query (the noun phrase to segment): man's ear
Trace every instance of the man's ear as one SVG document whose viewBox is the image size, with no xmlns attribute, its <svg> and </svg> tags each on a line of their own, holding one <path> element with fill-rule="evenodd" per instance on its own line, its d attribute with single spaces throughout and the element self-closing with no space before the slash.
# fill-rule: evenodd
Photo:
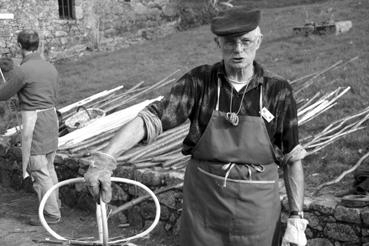
<svg viewBox="0 0 369 246">
<path fill-rule="evenodd" d="M 260 49 L 259 48 L 261 44 L 263 39 L 263 35 L 261 33 L 260 36 L 258 38 L 256 49 Z"/>
</svg>

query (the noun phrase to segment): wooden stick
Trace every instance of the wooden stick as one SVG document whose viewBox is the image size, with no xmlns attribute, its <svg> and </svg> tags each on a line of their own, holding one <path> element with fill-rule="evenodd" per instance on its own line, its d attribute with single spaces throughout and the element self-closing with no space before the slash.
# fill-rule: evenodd
<svg viewBox="0 0 369 246">
<path fill-rule="evenodd" d="M 110 213 L 110 216 L 112 216 L 118 213 L 126 210 L 148 199 L 152 197 L 150 195 L 146 195 L 137 198 L 126 203 L 117 208 Z M 183 187 L 183 183 L 179 183 L 172 186 L 164 188 L 153 193 L 156 195 L 160 194 L 173 189 L 178 189 Z"/>
<path fill-rule="evenodd" d="M 182 155 L 182 156 L 177 157 L 174 159 L 167 161 L 162 164 L 163 167 L 169 167 L 179 162 L 182 162 L 184 160 L 188 161 L 191 157 L 190 156 L 186 156 Z"/>
<path fill-rule="evenodd" d="M 326 111 L 327 111 L 336 105 L 338 103 L 334 103 L 331 105 L 326 107 L 312 115 L 309 115 L 311 116 L 300 121 L 299 119 L 299 126 L 304 124 L 312 120 L 320 115 Z"/>
<path fill-rule="evenodd" d="M 129 160 L 133 160 L 138 157 L 141 158 L 146 158 L 155 156 L 170 152 L 170 151 L 179 150 L 182 145 L 182 142 L 187 133 L 183 133 L 181 134 L 172 138 L 163 139 L 164 141 L 153 142 L 153 143 L 149 145 L 139 153 L 134 157 Z M 159 148 L 157 147 L 158 145 L 163 147 Z"/>
<path fill-rule="evenodd" d="M 156 166 L 158 166 L 162 163 L 158 162 L 148 162 L 150 161 L 146 162 L 135 163 L 134 166 L 137 169 L 148 168 Z"/>
<path fill-rule="evenodd" d="M 331 70 L 333 71 L 339 68 L 340 67 L 347 65 L 347 64 L 352 62 L 358 59 L 359 57 L 360 56 L 355 56 L 357 57 L 354 57 L 350 59 L 341 65 L 337 67 L 336 67 L 333 69 Z"/>
<path fill-rule="evenodd" d="M 344 122 L 345 124 L 347 120 L 342 121 L 341 124 L 338 125 L 334 127 L 331 127 L 329 130 L 325 131 L 324 130 L 318 134 L 314 136 L 314 138 L 310 141 L 309 141 L 311 144 L 322 140 L 325 139 L 327 139 L 339 134 L 351 128 L 354 129 L 358 128 L 360 125 L 368 119 L 369 115 L 367 115 L 363 117 L 363 119 L 351 123 L 345 126 L 344 127 Z"/>
<path fill-rule="evenodd" d="M 308 99 L 308 101 L 303 104 L 303 105 L 298 108 L 298 111 L 301 111 L 308 106 L 310 106 L 313 101 L 319 96 L 320 96 L 321 93 L 319 92 L 317 92 L 312 98 Z"/>
<path fill-rule="evenodd" d="M 315 75 L 310 79 L 306 82 L 304 84 L 301 88 L 295 91 L 295 94 L 297 94 L 307 87 L 313 83 L 314 79 L 315 79 L 321 75 L 336 67 L 343 62 L 342 61 L 341 59 L 340 61 L 339 61 L 325 69 Z"/>
<path fill-rule="evenodd" d="M 360 130 L 364 129 L 364 127 L 356 129 L 354 129 L 350 130 L 343 134 L 338 137 L 336 137 L 330 141 L 323 145 L 319 147 L 314 149 L 314 150 L 308 152 L 308 155 L 312 154 L 324 148 L 333 143 L 340 138 L 344 136 L 357 131 Z M 307 149 L 309 148 L 308 146 Z"/>
<path fill-rule="evenodd" d="M 179 149 L 174 149 L 174 150 L 170 152 L 174 154 L 168 154 L 168 152 L 165 153 L 160 155 L 156 155 L 152 157 L 149 157 L 145 159 L 141 159 L 140 162 L 145 162 L 149 161 L 158 162 L 162 162 L 173 159 L 176 156 L 180 155 L 181 153 L 180 147 Z"/>
<path fill-rule="evenodd" d="M 185 159 L 181 161 L 179 161 L 179 162 L 175 164 L 170 167 L 171 170 L 177 170 L 184 169 L 186 166 L 189 160 L 190 159 Z"/>
<path fill-rule="evenodd" d="M 176 133 L 180 131 L 184 130 L 188 131 L 189 129 L 190 124 L 189 123 L 185 123 L 181 125 L 171 129 L 164 131 L 163 133 L 159 135 L 157 139 L 159 140 L 160 139 L 166 137 L 171 134 Z"/>
<path fill-rule="evenodd" d="M 323 138 L 323 136 L 329 136 L 329 134 L 333 135 L 341 132 L 349 128 L 356 128 L 360 125 L 366 120 L 368 116 L 366 114 L 363 119 L 349 124 L 345 126 L 343 125 L 348 122 L 349 119 L 347 118 L 342 119 L 342 121 L 341 122 L 337 121 L 331 124 L 318 134 L 314 136 L 313 140 L 310 142 L 314 142 L 319 139 Z M 339 129 L 342 127 L 343 127 L 341 130 Z M 356 127 L 355 124 L 358 124 Z M 335 132 L 334 134 L 332 133 Z"/>
<path fill-rule="evenodd" d="M 78 148 L 81 148 L 91 146 L 104 141 L 112 137 L 118 129 L 112 129 L 105 132 L 101 132 L 101 134 L 96 136 L 92 136 L 92 137 L 85 140 L 84 141 L 73 144 L 67 146 L 63 146 L 59 148 L 59 150 L 63 150 L 70 149 L 71 152 L 78 151 Z"/>
<path fill-rule="evenodd" d="M 151 86 L 150 86 L 145 90 L 144 90 L 139 93 L 138 93 L 127 99 L 122 103 L 118 104 L 113 107 L 110 107 L 105 110 L 108 112 L 109 112 L 116 108 L 121 106 L 129 101 L 131 101 L 141 95 L 147 92 L 148 91 L 155 89 L 153 88 L 158 88 L 167 84 L 170 83 L 174 82 L 174 79 L 169 80 L 169 78 L 173 76 L 175 74 L 180 71 L 179 69 L 170 74 L 168 76 L 156 83 Z"/>
<path fill-rule="evenodd" d="M 59 109 L 63 116 L 63 117 L 65 116 L 62 114 L 66 114 L 68 112 L 72 111 L 77 108 L 77 107 L 98 99 L 102 97 L 104 98 L 106 96 L 116 92 L 117 91 L 122 89 L 123 88 L 122 84 L 121 86 L 119 86 L 110 90 L 105 90 L 76 102 Z"/>
<path fill-rule="evenodd" d="M 123 125 L 135 118 L 140 111 L 149 104 L 157 100 L 159 100 L 163 97 L 156 97 L 158 98 L 143 101 L 139 103 L 129 107 L 113 113 L 104 117 L 97 119 L 91 123 L 84 127 L 76 130 L 64 136 L 59 138 L 59 147 L 64 147 L 81 142 L 87 139 L 100 134 L 106 131 L 119 128 Z"/>
<path fill-rule="evenodd" d="M 348 174 L 352 172 L 359 167 L 364 160 L 369 157 L 369 152 L 362 156 L 356 164 L 349 169 L 340 174 L 338 177 L 331 181 L 326 182 L 318 186 L 316 190 L 313 195 L 315 196 L 316 195 L 320 192 L 321 189 L 327 186 L 338 183 L 339 182 Z"/>
<path fill-rule="evenodd" d="M 350 87 L 346 87 L 343 91 L 339 91 L 343 88 L 341 87 L 340 87 L 335 90 L 325 95 L 316 102 L 307 107 L 302 110 L 299 110 L 298 115 L 309 113 L 311 113 L 313 109 L 320 106 L 318 105 L 327 104 L 331 104 L 337 100 L 337 99 L 343 95 L 349 90 L 350 90 Z M 335 97 L 331 98 L 333 96 Z M 333 95 L 337 95 L 335 96 Z M 330 98 L 332 99 L 329 99 Z"/>
<path fill-rule="evenodd" d="M 101 105 L 98 106 L 101 108 L 102 108 L 106 107 L 111 104 L 112 104 L 117 101 L 121 99 L 123 99 L 121 98 L 128 95 L 126 94 L 128 94 L 135 90 L 139 87 L 145 82 L 143 81 L 140 82 L 126 91 L 127 92 L 124 92 L 113 99 L 101 104 Z"/>
<path fill-rule="evenodd" d="M 119 157 L 118 156 L 118 161 L 123 161 L 128 160 L 132 161 L 139 158 L 142 158 L 144 155 L 159 149 L 158 146 L 162 146 L 163 144 L 166 149 L 164 152 L 168 152 L 168 147 L 165 147 L 165 145 L 171 143 L 175 143 L 178 141 L 183 140 L 185 132 L 186 129 L 180 129 L 177 135 L 174 131 L 172 132 L 164 138 L 164 137 L 160 138 L 159 140 L 155 141 L 149 145 L 140 146 L 133 149 L 132 150 L 125 153 Z M 159 152 L 163 153 L 160 149 Z M 154 153 L 158 155 L 158 152 Z M 149 155 L 152 156 L 152 154 Z"/>
<path fill-rule="evenodd" d="M 151 87 L 150 87 L 144 90 L 139 92 L 140 93 L 135 94 L 121 102 L 117 104 L 107 108 L 108 109 L 105 109 L 107 113 L 108 113 L 120 107 L 129 103 L 130 103 L 135 100 L 141 95 L 147 92 L 148 91 L 159 88 L 155 86 L 158 86 L 156 85 Z M 167 84 L 171 83 L 175 81 L 174 79 L 166 81 L 165 80 L 166 84 Z"/>
<path fill-rule="evenodd" d="M 330 93 L 322 96 L 322 97 L 313 103 L 311 103 L 306 107 L 302 109 L 299 108 L 298 111 L 298 116 L 300 116 L 310 112 L 320 105 L 325 102 L 328 102 L 329 97 L 334 94 L 335 91 L 334 91 Z"/>
<path fill-rule="evenodd" d="M 305 75 L 301 77 L 296 79 L 289 82 L 291 85 L 297 82 L 308 78 L 314 76 L 320 72 L 313 72 L 313 73 Z"/>
<path fill-rule="evenodd" d="M 360 113 L 356 114 L 355 115 L 346 117 L 340 120 L 335 121 L 324 129 L 320 133 L 315 135 L 309 142 L 310 145 L 316 142 L 320 141 L 325 138 L 329 138 L 333 136 L 335 135 L 333 134 L 338 134 L 350 128 L 357 128 L 361 125 L 367 120 L 368 120 L 369 114 L 365 115 L 362 119 L 352 123 L 345 126 L 344 125 L 347 121 L 357 117 L 363 115 L 363 113 L 368 113 L 366 109 Z M 344 128 L 340 129 L 338 129 L 342 127 Z M 335 132 L 336 133 L 332 134 L 331 133 Z"/>
<path fill-rule="evenodd" d="M 310 144 L 312 143 L 307 144 L 306 148 L 312 148 L 326 144 L 331 142 L 343 136 L 358 130 L 362 129 L 364 128 L 355 128 L 357 129 L 352 129 L 348 130 L 348 131 L 333 135 L 334 136 L 329 136 L 324 139 L 328 139 L 326 141 L 318 143 L 319 144 Z"/>
<path fill-rule="evenodd" d="M 335 102 L 349 90 L 350 90 L 350 87 L 348 87 L 339 92 L 343 88 L 339 88 L 336 90 L 323 97 L 322 99 L 308 107 L 301 111 L 304 111 L 297 114 L 299 115 L 306 113 L 300 118 L 299 122 L 304 123 L 314 118 L 319 114 L 329 109 L 335 105 L 336 104 Z M 328 98 L 334 95 L 335 93 L 335 95 L 332 99 L 328 100 Z"/>
<path fill-rule="evenodd" d="M 160 150 L 161 153 L 165 147 L 165 151 L 174 149 L 176 147 L 181 145 L 181 142 L 178 141 L 184 137 L 180 135 L 177 137 L 173 138 L 161 143 L 156 143 L 152 145 L 150 145 L 150 147 L 139 153 L 130 159 L 128 160 L 133 161 L 134 161 L 139 159 L 153 151 Z"/>
<path fill-rule="evenodd" d="M 2 78 L 4 82 L 5 85 L 6 81 L 6 80 L 4 76 L 1 68 L 0 69 L 0 73 Z"/>
</svg>

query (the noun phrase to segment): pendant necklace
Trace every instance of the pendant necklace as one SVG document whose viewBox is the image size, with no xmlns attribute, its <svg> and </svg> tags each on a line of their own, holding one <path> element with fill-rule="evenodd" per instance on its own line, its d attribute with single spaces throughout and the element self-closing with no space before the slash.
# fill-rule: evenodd
<svg viewBox="0 0 369 246">
<path fill-rule="evenodd" d="M 240 103 L 239 107 L 237 111 L 238 112 L 232 112 L 232 104 L 233 90 L 233 86 L 231 86 L 231 93 L 230 104 L 230 108 L 229 112 L 227 112 L 225 116 L 226 120 L 232 124 L 233 126 L 237 126 L 239 123 L 239 117 L 238 115 L 241 109 L 243 100 L 249 84 L 249 81 L 246 85 L 246 87 L 244 90 Z"/>
</svg>

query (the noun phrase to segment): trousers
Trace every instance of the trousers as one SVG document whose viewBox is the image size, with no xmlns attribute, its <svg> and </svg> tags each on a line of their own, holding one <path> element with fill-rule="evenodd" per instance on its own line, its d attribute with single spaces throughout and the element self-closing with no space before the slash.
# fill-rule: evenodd
<svg viewBox="0 0 369 246">
<path fill-rule="evenodd" d="M 27 170 L 31 176 L 33 180 L 33 187 L 38 197 L 39 203 L 47 191 L 54 185 L 58 183 L 58 179 L 55 170 L 54 164 L 55 152 L 51 152 L 45 155 L 31 155 L 29 163 Z M 51 195 L 50 195 L 45 205 L 44 212 L 47 215 L 54 218 L 61 218 L 60 207 L 59 192 L 57 188 Z"/>
</svg>

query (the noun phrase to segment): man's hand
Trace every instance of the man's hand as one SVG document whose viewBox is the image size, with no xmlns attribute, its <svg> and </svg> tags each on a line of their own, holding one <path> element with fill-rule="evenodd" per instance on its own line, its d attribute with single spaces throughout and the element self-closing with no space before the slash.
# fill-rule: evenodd
<svg viewBox="0 0 369 246">
<path fill-rule="evenodd" d="M 17 98 L 15 97 L 13 97 L 9 99 L 9 105 L 10 111 L 15 112 L 17 112 L 19 107 L 19 102 Z"/>
<path fill-rule="evenodd" d="M 288 217 L 286 230 L 282 240 L 282 246 L 287 246 L 291 245 L 304 246 L 307 244 L 307 238 L 306 240 L 305 230 L 308 223 L 309 222 L 305 219 L 299 218 L 289 218 Z"/>
<path fill-rule="evenodd" d="M 117 164 L 115 158 L 112 156 L 103 152 L 98 151 L 93 153 L 82 161 L 88 163 L 89 167 L 87 171 L 84 176 L 88 190 L 92 195 L 98 204 L 100 200 L 100 196 L 101 194 L 102 201 L 106 203 L 110 202 L 112 196 L 111 185 L 111 179 L 110 179 L 112 172 L 116 167 Z"/>
</svg>

